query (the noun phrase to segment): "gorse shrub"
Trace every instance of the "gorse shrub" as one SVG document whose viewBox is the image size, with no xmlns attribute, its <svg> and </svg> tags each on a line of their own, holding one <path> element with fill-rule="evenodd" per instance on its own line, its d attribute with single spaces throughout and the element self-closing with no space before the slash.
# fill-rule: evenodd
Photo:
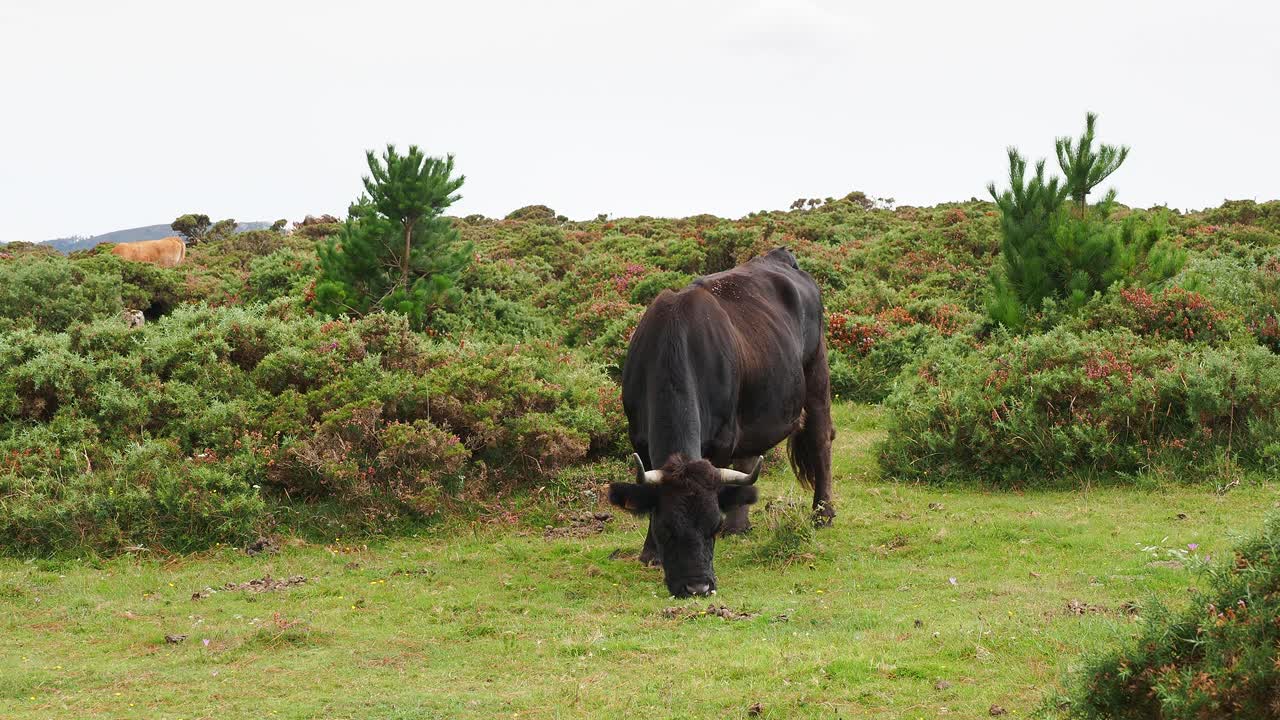
<svg viewBox="0 0 1280 720">
<path fill-rule="evenodd" d="M 0 475 L 0 539 L 9 552 L 30 553 L 61 549 L 91 548 L 109 552 L 131 547 L 161 547 L 177 551 L 201 548 L 216 542 L 242 542 L 250 538 L 262 520 L 265 504 L 257 492 L 229 466 L 210 455 L 187 462 L 173 444 L 153 440 L 105 454 L 103 469 L 94 469 L 87 453 L 51 463 L 36 462 L 48 472 L 35 477 L 25 462 L 34 453 L 31 447 L 16 449 L 14 440 L 3 444 L 7 462 Z"/>
<path fill-rule="evenodd" d="M 154 305 L 157 311 L 166 312 L 179 299 L 178 276 L 175 271 L 138 263 L 128 263 L 106 253 L 73 261 L 60 255 L 40 256 L 0 262 L 0 317 L 10 320 L 13 327 L 24 326 L 49 331 L 61 331 L 78 322 L 86 322 L 104 318 L 118 318 L 125 308 L 138 309 L 151 313 Z"/>
<path fill-rule="evenodd" d="M 1060 328 L 1031 338 L 1002 336 L 978 349 L 959 339 L 933 348 L 887 399 L 890 421 L 880 458 L 887 472 L 902 479 L 935 481 L 976 478 L 1002 485 L 1029 486 L 1051 483 L 1081 471 L 1130 473 L 1153 467 L 1205 468 L 1227 453 L 1230 461 L 1256 467 L 1271 467 L 1279 451 L 1277 405 L 1280 400 L 1280 358 L 1255 345 L 1215 347 L 1136 335 L 1125 329 L 1077 333 Z"/>
<path fill-rule="evenodd" d="M 1227 309 L 1231 315 L 1238 317 L 1253 335 L 1257 342 L 1275 352 L 1280 352 L 1280 255 L 1266 254 L 1255 260 L 1233 257 L 1198 258 L 1171 281 L 1179 286 L 1203 295 L 1218 307 Z"/>
<path fill-rule="evenodd" d="M 1261 720 L 1280 718 L 1280 571 L 1280 517 L 1272 515 L 1257 536 L 1241 544 L 1227 560 L 1208 565 L 1209 588 L 1192 596 L 1187 608 L 1175 611 L 1158 604 L 1144 608 L 1142 632 L 1120 649 L 1091 658 L 1065 700 L 1068 715 L 1072 718 L 1122 720 L 1245 718 Z"/>
<path fill-rule="evenodd" d="M 0 516 L 0 544 L 23 551 L 93 547 L 108 551 L 136 545 L 189 549 L 213 542 L 243 540 L 271 523 L 268 500 L 340 501 L 355 521 L 373 527 L 386 521 L 433 514 L 460 492 L 479 492 L 492 484 L 536 482 L 547 473 L 597 456 L 621 454 L 623 421 L 617 388 L 597 365 L 544 341 L 487 344 L 431 340 L 411 331 L 406 317 L 398 314 L 326 322 L 309 316 L 269 317 L 258 307 L 206 308 L 185 305 L 160 321 L 132 331 L 115 319 L 75 326 L 70 332 L 53 334 L 24 329 L 0 335 L 0 414 L 7 430 L 0 443 Z M 140 448 L 148 448 L 145 464 L 136 460 Z"/>
<path fill-rule="evenodd" d="M 911 310 L 900 306 L 888 308 L 873 316 L 856 316 L 846 313 L 829 313 L 827 337 L 832 393 L 841 398 L 869 402 L 879 402 L 886 397 L 904 368 L 912 363 L 931 347 L 977 322 L 978 315 L 953 304 L 914 303 Z"/>
<path fill-rule="evenodd" d="M 1140 336 L 1154 337 L 1191 343 L 1203 342 L 1220 345 L 1235 336 L 1242 337 L 1249 333 L 1238 316 L 1216 307 L 1203 295 L 1177 287 L 1170 287 L 1156 294 L 1140 287 L 1119 289 L 1100 298 L 1091 306 L 1083 319 L 1064 323 L 1069 328 L 1103 329 L 1123 327 Z"/>
</svg>

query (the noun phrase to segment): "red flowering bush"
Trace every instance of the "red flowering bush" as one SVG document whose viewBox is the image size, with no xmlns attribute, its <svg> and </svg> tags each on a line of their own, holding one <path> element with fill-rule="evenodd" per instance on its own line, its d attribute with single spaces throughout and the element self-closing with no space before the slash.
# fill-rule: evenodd
<svg viewBox="0 0 1280 720">
<path fill-rule="evenodd" d="M 1214 308 L 1202 295 L 1175 287 L 1166 290 L 1154 297 L 1146 289 L 1138 288 L 1121 291 L 1121 297 L 1135 310 L 1139 325 L 1136 330 L 1143 334 L 1152 334 L 1162 337 L 1187 341 L 1213 341 L 1223 339 L 1223 322 L 1227 317 L 1225 313 Z"/>
<path fill-rule="evenodd" d="M 828 343 L 830 348 L 840 352 L 848 352 L 862 356 L 867 355 L 874 346 L 877 340 L 888 335 L 889 329 L 878 321 L 869 323 L 860 322 L 845 314 L 836 313 L 828 316 Z"/>
</svg>

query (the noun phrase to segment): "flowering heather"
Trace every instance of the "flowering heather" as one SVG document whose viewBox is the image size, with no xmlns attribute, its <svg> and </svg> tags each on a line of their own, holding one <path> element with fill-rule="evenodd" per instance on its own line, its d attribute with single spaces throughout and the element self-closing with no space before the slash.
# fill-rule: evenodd
<svg viewBox="0 0 1280 720">
<path fill-rule="evenodd" d="M 868 323 L 857 322 L 844 314 L 831 314 L 828 319 L 828 341 L 830 346 L 840 351 L 852 352 L 861 355 L 866 355 L 874 346 L 877 341 L 889 334 L 888 328 L 878 322 Z"/>
<path fill-rule="evenodd" d="M 1140 334 L 1179 340 L 1189 342 L 1200 341 L 1215 342 L 1226 338 L 1224 324 L 1228 314 L 1216 308 L 1201 294 L 1174 287 L 1155 295 L 1143 288 L 1122 289 L 1119 295 L 1134 315 L 1131 329 Z"/>
</svg>

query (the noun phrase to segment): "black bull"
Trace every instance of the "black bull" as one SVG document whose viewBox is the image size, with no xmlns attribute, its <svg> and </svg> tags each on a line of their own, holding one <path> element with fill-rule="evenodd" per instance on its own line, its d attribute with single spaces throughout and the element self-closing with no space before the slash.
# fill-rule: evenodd
<svg viewBox="0 0 1280 720">
<path fill-rule="evenodd" d="M 661 562 L 668 591 L 677 596 L 711 593 L 717 587 L 713 563 L 716 535 L 747 530 L 747 507 L 756 501 L 755 479 L 761 455 L 788 438 L 791 464 L 801 483 L 814 489 L 813 508 L 820 522 L 833 518 L 830 459 L 833 432 L 821 291 L 786 248 L 778 248 L 733 269 L 699 278 L 679 292 L 665 291 L 650 304 L 631 339 L 623 372 L 622 395 L 631 441 L 640 462 L 635 483 L 612 483 L 609 494 L 612 503 L 651 519 L 640 560 Z"/>
</svg>

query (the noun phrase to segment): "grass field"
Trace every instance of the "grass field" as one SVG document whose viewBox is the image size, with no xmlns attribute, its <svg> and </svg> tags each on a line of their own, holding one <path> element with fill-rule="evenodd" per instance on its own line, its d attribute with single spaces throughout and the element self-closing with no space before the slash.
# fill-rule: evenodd
<svg viewBox="0 0 1280 720">
<path fill-rule="evenodd" d="M 551 538 L 538 520 L 597 509 L 577 493 L 557 508 L 532 508 L 515 522 L 455 521 L 415 537 L 369 544 L 286 542 L 280 553 L 249 557 L 234 548 L 168 560 L 129 556 L 101 563 L 0 560 L 0 718 L 286 718 L 869 717 L 882 718 L 987 717 L 995 704 L 1014 717 L 1031 716 L 1082 654 L 1133 632 L 1141 605 L 1155 595 L 1178 605 L 1199 579 L 1177 562 L 1191 543 L 1197 555 L 1225 553 L 1238 535 L 1254 530 L 1277 501 L 1276 486 L 1254 479 L 1224 492 L 1210 481 L 1020 493 L 896 485 L 878 478 L 872 447 L 881 433 L 876 408 L 838 407 L 836 526 L 818 532 L 811 548 L 799 537 L 787 563 L 764 557 L 779 546 L 765 502 L 782 496 L 802 498 L 789 473 L 776 468 L 764 480 L 752 535 L 723 539 L 716 550 L 721 592 L 710 601 L 730 611 L 704 614 L 708 599 L 672 600 L 664 592 L 659 573 L 634 561 L 645 531 L 642 521 L 618 514 L 603 527 Z M 306 582 L 264 593 L 223 587 L 268 575 L 280 580 L 301 574 Z"/>
</svg>

